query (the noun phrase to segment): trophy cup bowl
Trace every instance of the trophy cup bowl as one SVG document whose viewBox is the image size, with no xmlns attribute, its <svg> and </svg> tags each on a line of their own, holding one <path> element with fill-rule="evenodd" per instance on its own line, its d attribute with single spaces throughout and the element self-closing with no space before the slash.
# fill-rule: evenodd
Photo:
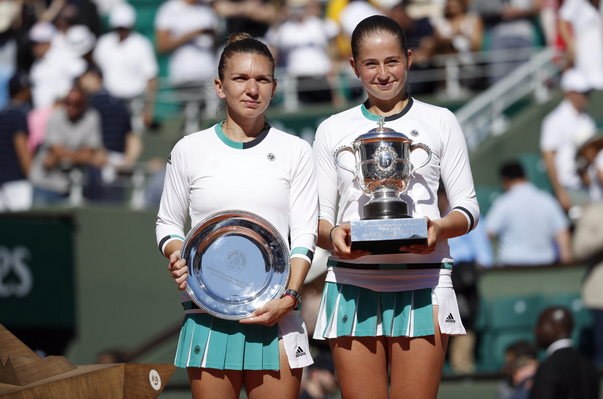
<svg viewBox="0 0 603 399">
<path fill-rule="evenodd" d="M 352 221 L 352 248 L 370 250 L 373 254 L 386 253 L 398 253 L 399 246 L 425 242 L 427 238 L 427 224 L 425 218 L 413 218 L 409 215 L 408 206 L 400 197 L 408 188 L 410 180 L 415 178 L 414 172 L 428 164 L 432 157 L 430 148 L 422 143 L 414 143 L 405 135 L 383 126 L 383 118 L 379 118 L 379 127 L 357 137 L 350 145 L 337 148 L 333 153 L 336 165 L 352 173 L 360 188 L 370 199 L 363 208 L 363 218 L 359 221 Z M 410 160 L 410 153 L 417 149 L 423 149 L 427 154 L 427 159 L 416 168 Z M 353 153 L 355 160 L 355 171 L 339 162 L 339 155 L 346 151 Z"/>
</svg>

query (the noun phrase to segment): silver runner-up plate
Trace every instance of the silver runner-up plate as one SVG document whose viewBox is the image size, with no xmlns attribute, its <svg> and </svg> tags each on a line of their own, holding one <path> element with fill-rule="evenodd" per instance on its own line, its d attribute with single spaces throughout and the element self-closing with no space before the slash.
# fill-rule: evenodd
<svg viewBox="0 0 603 399">
<path fill-rule="evenodd" d="M 237 320 L 249 317 L 256 310 L 272 299 L 280 297 L 287 287 L 290 274 L 290 262 L 288 246 L 286 242 L 274 226 L 264 218 L 250 212 L 239 210 L 229 210 L 216 213 L 199 222 L 186 236 L 181 249 L 182 256 L 189 268 L 186 290 L 191 299 L 196 305 L 217 317 L 230 320 Z"/>
</svg>

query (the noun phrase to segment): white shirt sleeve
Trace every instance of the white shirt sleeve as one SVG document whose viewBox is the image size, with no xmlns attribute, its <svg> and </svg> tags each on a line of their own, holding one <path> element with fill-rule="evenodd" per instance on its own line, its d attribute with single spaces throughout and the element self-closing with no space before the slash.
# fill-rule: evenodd
<svg viewBox="0 0 603 399">
<path fill-rule="evenodd" d="M 443 116 L 442 125 L 443 139 L 445 140 L 442 147 L 441 162 L 441 178 L 445 188 L 452 211 L 456 211 L 460 212 L 467 218 L 468 226 L 467 232 L 473 230 L 479 221 L 480 213 L 474 186 L 473 180 L 465 138 L 460 125 L 452 112 L 446 110 Z"/>
<path fill-rule="evenodd" d="M 291 247 L 291 258 L 300 257 L 312 263 L 313 255 L 315 250 L 318 234 L 318 196 L 315 172 L 314 160 L 311 147 L 308 143 L 301 139 L 297 139 L 297 158 L 296 156 L 297 164 L 294 170 L 290 191 L 290 225 Z"/>
<path fill-rule="evenodd" d="M 188 215 L 190 196 L 190 184 L 188 170 L 188 152 L 186 146 L 186 136 L 176 144 L 168 158 L 163 191 L 159 208 L 156 225 L 156 235 L 157 243 L 161 252 L 165 255 L 164 250 L 166 245 L 170 242 L 177 239 L 184 241 L 184 228 Z"/>
<path fill-rule="evenodd" d="M 317 130 L 313 147 L 316 166 L 316 170 L 319 200 L 319 210 L 318 217 L 326 220 L 333 225 L 336 224 L 335 220 L 338 192 L 338 183 L 336 167 L 330 148 L 328 141 L 329 128 L 332 124 L 332 118 L 330 118 L 320 124 Z"/>
<path fill-rule="evenodd" d="M 543 119 L 541 127 L 540 138 L 540 149 L 544 152 L 555 151 L 559 142 L 558 128 L 555 124 L 555 119 L 548 116 Z"/>
</svg>

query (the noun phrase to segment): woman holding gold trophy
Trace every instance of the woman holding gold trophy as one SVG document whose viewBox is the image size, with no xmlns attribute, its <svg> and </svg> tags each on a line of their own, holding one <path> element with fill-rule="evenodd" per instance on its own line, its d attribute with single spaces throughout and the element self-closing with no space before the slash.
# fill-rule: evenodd
<svg viewBox="0 0 603 399">
<path fill-rule="evenodd" d="M 315 330 L 314 339 L 329 339 L 343 398 L 436 398 L 449 336 L 465 334 L 450 277 L 452 264 L 447 239 L 468 233 L 477 225 L 479 213 L 464 135 L 456 118 L 449 110 L 417 101 L 407 94 L 406 85 L 413 52 L 408 48 L 403 29 L 392 18 L 373 16 L 361 21 L 353 32 L 351 66 L 368 93 L 368 100 L 361 105 L 332 116 L 319 126 L 314 143 L 319 195 L 319 246 L 331 250 L 327 277 Z M 438 211 L 437 194 L 440 178 L 444 185 L 452 210 L 443 218 Z M 388 386 L 388 370 L 392 375 Z"/>
<path fill-rule="evenodd" d="M 215 87 L 218 96 L 225 100 L 227 119 L 208 129 L 186 136 L 177 143 L 170 154 L 156 228 L 157 241 L 162 252 L 169 260 L 169 270 L 180 290 L 186 290 L 182 300 L 185 311 L 175 362 L 176 366 L 186 368 L 194 398 L 238 398 L 243 384 L 249 398 L 298 398 L 303 367 L 312 363 L 306 330 L 298 311 L 299 291 L 310 266 L 317 239 L 317 191 L 312 147 L 301 139 L 272 128 L 263 115 L 276 91 L 275 62 L 266 45 L 244 33 L 232 37 L 221 55 Z M 194 227 L 184 238 L 184 227 L 188 214 Z M 282 281 L 281 287 L 272 287 L 275 280 Z"/>
</svg>

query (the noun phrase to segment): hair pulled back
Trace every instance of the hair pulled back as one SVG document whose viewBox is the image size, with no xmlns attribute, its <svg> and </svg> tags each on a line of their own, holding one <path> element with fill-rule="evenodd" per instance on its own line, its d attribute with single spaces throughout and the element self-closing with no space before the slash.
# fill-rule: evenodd
<svg viewBox="0 0 603 399">
<path fill-rule="evenodd" d="M 220 57 L 218 68 L 218 75 L 220 80 L 223 80 L 224 76 L 223 76 L 226 63 L 236 54 L 256 54 L 264 56 L 272 64 L 272 75 L 274 75 L 275 65 L 275 61 L 273 55 L 265 44 L 246 33 L 237 33 L 230 36 L 227 46 L 224 49 Z"/>
<path fill-rule="evenodd" d="M 385 32 L 396 38 L 398 40 L 401 49 L 405 55 L 408 53 L 408 45 L 405 33 L 402 27 L 394 20 L 388 17 L 378 15 L 374 15 L 363 20 L 357 25 L 352 34 L 351 41 L 352 55 L 355 61 L 356 60 L 360 51 L 360 47 L 365 39 L 380 32 Z"/>
</svg>

